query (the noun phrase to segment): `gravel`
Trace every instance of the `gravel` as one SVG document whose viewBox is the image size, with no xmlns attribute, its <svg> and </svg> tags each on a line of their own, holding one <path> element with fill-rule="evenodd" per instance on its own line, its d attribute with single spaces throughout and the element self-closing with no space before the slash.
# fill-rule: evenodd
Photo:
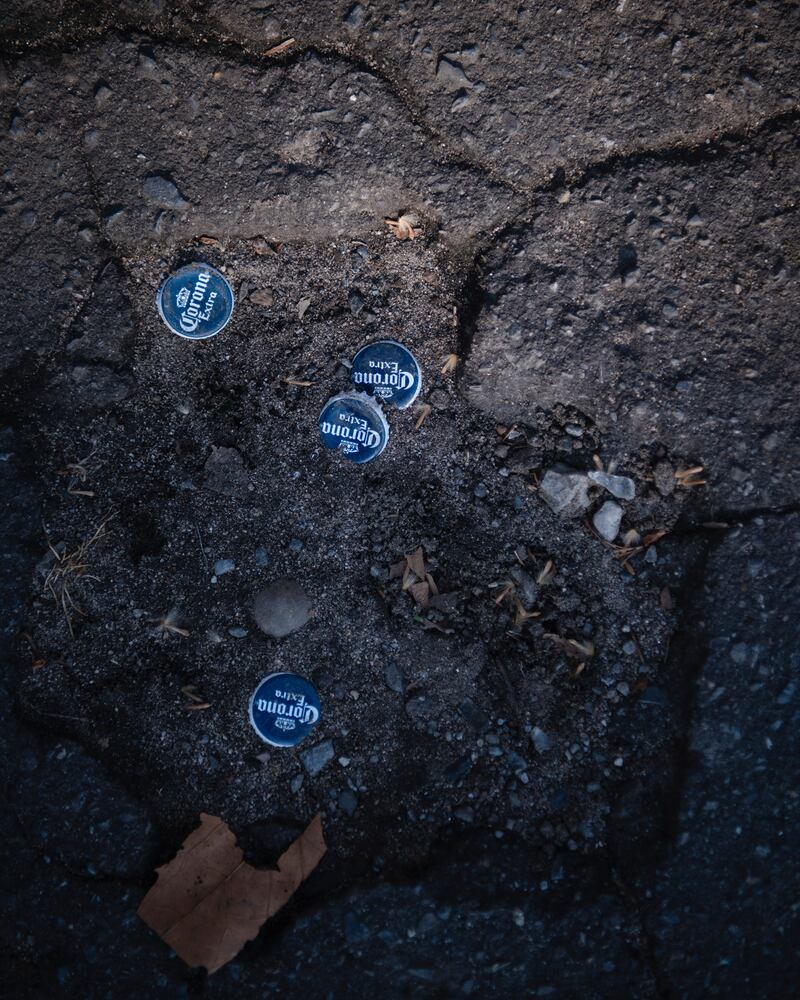
<svg viewBox="0 0 800 1000">
<path fill-rule="evenodd" d="M 308 749 L 301 752 L 299 756 L 305 769 L 309 776 L 314 777 L 319 774 L 334 757 L 335 753 L 332 741 L 326 740 Z"/>
<path fill-rule="evenodd" d="M 593 525 L 602 538 L 610 542 L 614 541 L 619 533 L 623 512 L 622 508 L 613 501 L 605 501 L 601 507 L 593 516 Z"/>
<path fill-rule="evenodd" d="M 635 496 L 635 485 L 632 479 L 623 476 L 613 475 L 595 470 L 588 472 L 588 477 L 596 484 L 601 486 L 617 498 L 628 500 L 633 500 Z"/>
<path fill-rule="evenodd" d="M 581 516 L 590 506 L 590 499 L 588 493 L 590 481 L 586 475 L 582 473 L 563 471 L 551 469 L 543 475 L 539 488 L 539 492 L 542 498 L 546 502 L 553 512 L 564 517 L 573 518 Z"/>
</svg>

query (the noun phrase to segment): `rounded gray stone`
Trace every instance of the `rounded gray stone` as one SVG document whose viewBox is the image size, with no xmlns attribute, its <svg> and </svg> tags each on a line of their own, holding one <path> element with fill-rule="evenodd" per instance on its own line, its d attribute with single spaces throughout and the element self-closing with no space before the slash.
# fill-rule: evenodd
<svg viewBox="0 0 800 1000">
<path fill-rule="evenodd" d="M 309 620 L 311 608 L 311 600 L 297 581 L 290 578 L 281 578 L 260 591 L 256 596 L 254 603 L 254 615 L 256 622 L 263 632 L 274 638 L 281 638 L 299 629 Z"/>
</svg>

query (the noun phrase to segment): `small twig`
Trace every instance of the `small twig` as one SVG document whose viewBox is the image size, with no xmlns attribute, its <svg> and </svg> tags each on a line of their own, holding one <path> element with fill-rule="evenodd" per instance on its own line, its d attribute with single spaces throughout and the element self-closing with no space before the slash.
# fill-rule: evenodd
<svg viewBox="0 0 800 1000">
<path fill-rule="evenodd" d="M 704 466 L 696 466 L 691 468 L 682 470 L 678 470 L 673 474 L 679 487 L 689 488 L 701 486 L 706 484 L 708 480 L 695 478 L 704 471 Z"/>
<path fill-rule="evenodd" d="M 430 404 L 422 404 L 420 410 L 420 414 L 414 425 L 416 430 L 420 429 L 423 423 L 430 413 L 432 408 Z"/>
<path fill-rule="evenodd" d="M 201 551 L 207 572 L 210 569 L 209 562 L 203 545 L 201 533 L 198 525 L 195 521 L 195 526 Z"/>
<path fill-rule="evenodd" d="M 282 54 L 295 44 L 296 40 L 293 38 L 289 38 L 274 46 L 265 52 L 264 54 L 266 58 L 276 57 Z"/>
</svg>

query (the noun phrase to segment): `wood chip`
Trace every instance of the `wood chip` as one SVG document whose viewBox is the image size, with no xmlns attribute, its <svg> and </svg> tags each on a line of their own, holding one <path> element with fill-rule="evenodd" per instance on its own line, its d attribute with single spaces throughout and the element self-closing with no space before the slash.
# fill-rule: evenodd
<svg viewBox="0 0 800 1000">
<path fill-rule="evenodd" d="M 455 370 L 458 364 L 460 358 L 455 353 L 451 353 L 447 358 L 441 370 L 441 375 L 446 375 Z"/>
</svg>

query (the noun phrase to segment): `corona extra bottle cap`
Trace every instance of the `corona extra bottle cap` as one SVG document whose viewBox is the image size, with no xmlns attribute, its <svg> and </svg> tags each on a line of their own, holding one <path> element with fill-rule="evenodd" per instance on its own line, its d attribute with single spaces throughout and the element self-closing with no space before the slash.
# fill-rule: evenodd
<svg viewBox="0 0 800 1000">
<path fill-rule="evenodd" d="M 168 277 L 158 290 L 156 302 L 161 317 L 170 330 L 182 337 L 193 340 L 206 339 L 219 333 L 230 320 L 234 306 L 234 295 L 231 287 L 224 275 L 211 266 L 201 263 L 194 263 L 181 268 Z"/>
<path fill-rule="evenodd" d="M 389 427 L 381 408 L 374 399 L 362 393 L 349 392 L 337 395 L 328 400 L 320 415 L 319 424 L 322 442 L 327 448 L 339 450 L 345 458 L 357 464 L 369 462 L 383 452 L 389 437 Z"/>
<path fill-rule="evenodd" d="M 275 747 L 293 747 L 302 741 L 313 729 L 321 718 L 321 707 L 318 695 L 311 683 L 301 676 L 290 673 L 275 673 L 264 678 L 259 684 L 250 700 L 249 712 L 251 723 L 261 739 Z"/>
<path fill-rule="evenodd" d="M 422 380 L 420 367 L 413 354 L 405 347 L 396 341 L 384 340 L 367 345 L 359 350 L 352 361 L 351 378 L 355 386 L 381 400 L 385 405 L 403 409 L 411 405 L 420 393 Z"/>
</svg>

